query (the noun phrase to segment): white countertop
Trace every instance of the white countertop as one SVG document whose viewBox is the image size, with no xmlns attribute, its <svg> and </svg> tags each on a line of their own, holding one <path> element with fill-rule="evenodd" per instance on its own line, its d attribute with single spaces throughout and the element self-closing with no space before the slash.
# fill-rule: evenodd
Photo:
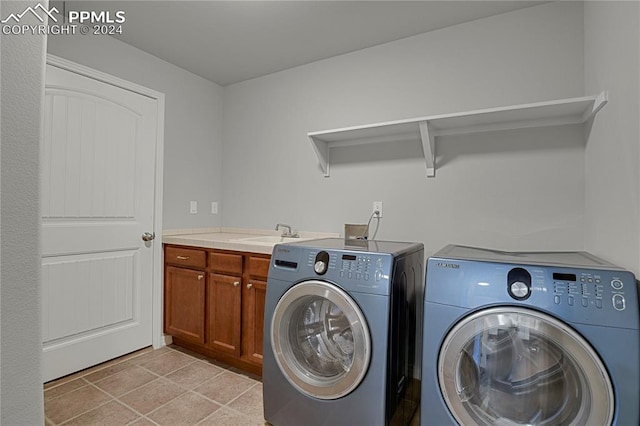
<svg viewBox="0 0 640 426">
<path fill-rule="evenodd" d="M 209 228 L 205 229 L 197 229 L 167 230 L 163 232 L 162 242 L 166 244 L 172 244 L 197 247 L 271 254 L 275 244 L 282 242 L 280 237 L 281 233 L 276 231 L 259 229 L 229 228 Z M 320 238 L 339 237 L 339 233 L 313 232 L 299 232 L 300 238 L 296 238 L 295 241 L 302 241 Z"/>
</svg>

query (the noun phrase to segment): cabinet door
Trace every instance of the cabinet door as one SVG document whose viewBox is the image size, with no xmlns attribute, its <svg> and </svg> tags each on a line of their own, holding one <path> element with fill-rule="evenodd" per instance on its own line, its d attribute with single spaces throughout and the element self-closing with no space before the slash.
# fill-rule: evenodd
<svg viewBox="0 0 640 426">
<path fill-rule="evenodd" d="M 262 366 L 264 313 L 267 283 L 261 280 L 251 279 L 245 287 L 243 299 L 243 356 L 246 360 L 258 364 Z"/>
<path fill-rule="evenodd" d="M 207 332 L 207 345 L 214 349 L 238 356 L 240 356 L 241 332 L 241 277 L 237 276 L 232 276 L 210 273 L 208 280 L 207 303 L 208 307 Z"/>
<path fill-rule="evenodd" d="M 164 330 L 166 334 L 204 344 L 205 334 L 205 272 L 170 266 L 167 266 L 165 272 L 165 311 Z"/>
</svg>

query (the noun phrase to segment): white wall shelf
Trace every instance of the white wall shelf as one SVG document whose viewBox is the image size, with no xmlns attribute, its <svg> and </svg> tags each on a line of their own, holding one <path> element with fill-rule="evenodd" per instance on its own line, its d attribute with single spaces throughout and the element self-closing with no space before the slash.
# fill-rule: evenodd
<svg viewBox="0 0 640 426">
<path fill-rule="evenodd" d="M 584 123 L 590 120 L 608 101 L 608 92 L 603 92 L 598 95 L 503 107 L 393 121 L 308 133 L 325 177 L 330 177 L 330 149 L 334 147 L 417 139 L 421 141 L 426 164 L 428 177 L 435 177 L 435 154 L 436 136 L 518 129 Z"/>
</svg>

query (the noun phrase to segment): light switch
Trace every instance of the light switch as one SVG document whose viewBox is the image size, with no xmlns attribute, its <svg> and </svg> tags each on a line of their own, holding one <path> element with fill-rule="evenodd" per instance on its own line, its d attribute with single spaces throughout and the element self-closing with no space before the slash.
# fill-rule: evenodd
<svg viewBox="0 0 640 426">
<path fill-rule="evenodd" d="M 197 214 L 197 201 L 190 201 L 190 214 Z"/>
<path fill-rule="evenodd" d="M 218 214 L 218 203 L 214 201 L 215 202 L 211 202 L 211 214 Z"/>
</svg>

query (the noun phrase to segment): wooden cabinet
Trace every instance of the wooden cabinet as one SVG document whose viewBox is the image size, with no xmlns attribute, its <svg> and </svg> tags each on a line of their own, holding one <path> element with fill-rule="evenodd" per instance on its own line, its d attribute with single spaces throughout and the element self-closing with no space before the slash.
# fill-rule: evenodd
<svg viewBox="0 0 640 426">
<path fill-rule="evenodd" d="M 262 280 L 251 279 L 244 289 L 243 302 L 243 331 L 242 352 L 247 361 L 262 365 L 262 359 L 264 316 L 264 312 L 267 282 Z"/>
<path fill-rule="evenodd" d="M 210 273 L 207 288 L 207 304 L 208 308 L 207 323 L 207 345 L 213 348 L 236 356 L 240 356 L 241 334 L 241 304 L 242 296 L 241 277 L 228 276 L 219 274 Z"/>
<path fill-rule="evenodd" d="M 203 270 L 206 266 L 206 254 L 205 250 L 194 249 L 181 247 L 171 247 L 167 246 L 165 252 L 165 264 L 170 264 L 187 268 Z"/>
<path fill-rule="evenodd" d="M 264 321 L 264 311 L 266 295 L 266 280 L 269 268 L 270 258 L 253 255 L 248 257 L 248 270 L 247 283 L 244 289 L 243 300 L 243 326 L 242 353 L 247 362 L 262 364 L 262 357 Z"/>
<path fill-rule="evenodd" d="M 243 255 L 217 252 L 209 252 L 209 269 L 214 272 L 209 274 L 207 301 L 208 301 L 207 337 L 207 344 L 214 349 L 239 357 L 241 353 L 242 276 L 243 268 Z"/>
<path fill-rule="evenodd" d="M 167 247 L 165 251 L 165 285 L 164 294 L 165 304 L 164 327 L 166 333 L 196 343 L 205 343 L 205 333 L 204 322 L 206 309 L 205 296 L 205 272 L 206 262 L 205 251 L 185 248 Z"/>
<path fill-rule="evenodd" d="M 165 245 L 165 333 L 172 336 L 174 343 L 256 374 L 262 374 L 262 349 L 264 309 L 270 256 L 264 254 L 193 248 L 180 246 Z"/>
</svg>

